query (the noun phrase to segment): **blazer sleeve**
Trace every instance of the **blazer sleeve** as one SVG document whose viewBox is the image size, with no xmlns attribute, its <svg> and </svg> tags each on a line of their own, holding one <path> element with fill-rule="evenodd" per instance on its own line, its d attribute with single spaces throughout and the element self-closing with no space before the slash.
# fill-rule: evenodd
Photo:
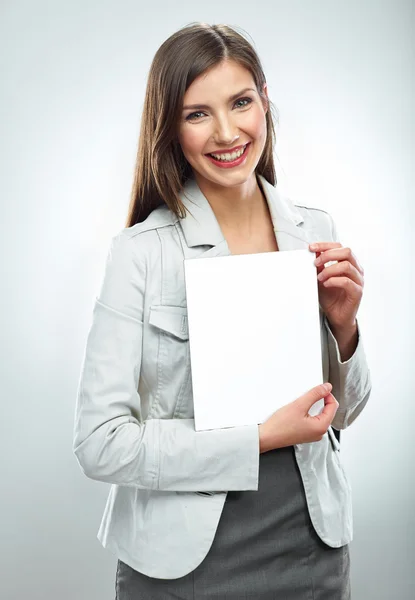
<svg viewBox="0 0 415 600">
<path fill-rule="evenodd" d="M 327 318 L 324 316 L 324 321 L 329 360 L 329 382 L 333 385 L 332 393 L 339 403 L 339 407 L 331 425 L 338 430 L 345 429 L 357 418 L 367 403 L 371 392 L 371 378 L 362 339 L 360 325 L 357 318 L 358 343 L 354 353 L 347 361 L 342 362 L 337 341 L 332 332 Z M 331 225 L 333 241 L 340 242 L 335 223 L 329 214 Z"/>
<path fill-rule="evenodd" d="M 140 396 L 138 390 L 142 354 L 144 301 L 147 272 L 144 243 L 139 234 L 131 238 L 123 230 L 112 239 L 105 266 L 101 290 L 95 301 L 90 329 L 88 334 L 77 394 L 73 441 L 73 451 L 84 474 L 95 480 L 131 487 L 171 491 L 209 491 L 258 490 L 259 448 L 259 434 L 257 425 L 196 432 L 193 419 L 153 419 L 143 420 L 140 407 Z"/>
</svg>

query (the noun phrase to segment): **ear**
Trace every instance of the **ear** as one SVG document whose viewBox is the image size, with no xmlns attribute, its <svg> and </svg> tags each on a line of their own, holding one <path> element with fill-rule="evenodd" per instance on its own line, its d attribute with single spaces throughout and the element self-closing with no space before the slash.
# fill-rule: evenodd
<svg viewBox="0 0 415 600">
<path fill-rule="evenodd" d="M 263 93 L 265 97 L 266 98 L 261 97 L 265 113 L 267 112 L 269 107 L 268 102 L 268 90 L 267 83 L 264 83 L 263 88 Z"/>
</svg>

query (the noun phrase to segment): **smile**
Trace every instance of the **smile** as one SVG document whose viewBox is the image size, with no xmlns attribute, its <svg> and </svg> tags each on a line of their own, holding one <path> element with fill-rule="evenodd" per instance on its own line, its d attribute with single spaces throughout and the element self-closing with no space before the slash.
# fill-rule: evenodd
<svg viewBox="0 0 415 600">
<path fill-rule="evenodd" d="M 207 154 L 206 156 L 211 162 L 217 166 L 224 168 L 228 168 L 232 167 L 237 166 L 243 163 L 246 159 L 251 144 L 249 141 L 243 148 L 238 151 L 232 153 L 214 154 Z"/>
</svg>

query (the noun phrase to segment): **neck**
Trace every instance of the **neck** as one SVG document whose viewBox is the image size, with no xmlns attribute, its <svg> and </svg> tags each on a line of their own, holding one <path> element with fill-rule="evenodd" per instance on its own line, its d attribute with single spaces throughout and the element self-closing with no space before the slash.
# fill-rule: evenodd
<svg viewBox="0 0 415 600">
<path fill-rule="evenodd" d="M 196 175 L 197 182 L 203 194 L 207 198 L 222 231 L 237 232 L 244 236 L 249 237 L 255 229 L 256 224 L 264 219 L 264 216 L 268 214 L 268 206 L 254 172 L 251 178 L 247 181 L 237 186 L 227 187 L 216 185 L 205 179 L 201 181 Z"/>
</svg>

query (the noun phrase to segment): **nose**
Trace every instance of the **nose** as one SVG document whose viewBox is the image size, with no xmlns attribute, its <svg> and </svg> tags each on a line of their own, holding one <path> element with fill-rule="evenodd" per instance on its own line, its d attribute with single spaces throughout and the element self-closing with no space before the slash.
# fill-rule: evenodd
<svg viewBox="0 0 415 600">
<path fill-rule="evenodd" d="M 235 127 L 229 119 L 224 118 L 218 121 L 216 127 L 214 138 L 214 143 L 218 146 L 231 146 L 240 136 L 236 133 Z"/>
</svg>

